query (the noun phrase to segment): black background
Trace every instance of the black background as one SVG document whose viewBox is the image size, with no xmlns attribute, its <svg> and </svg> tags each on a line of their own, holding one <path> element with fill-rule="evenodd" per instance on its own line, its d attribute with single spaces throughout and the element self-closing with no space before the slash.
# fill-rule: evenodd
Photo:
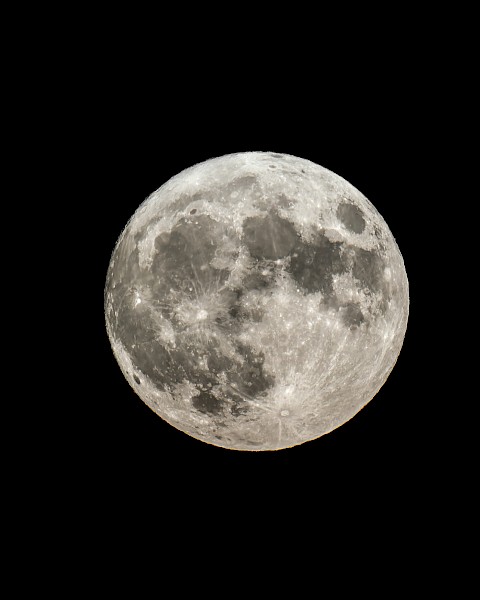
<svg viewBox="0 0 480 600">
<path fill-rule="evenodd" d="M 81 320 L 85 352 L 76 412 L 82 423 L 82 434 L 75 449 L 73 485 L 91 522 L 103 524 L 116 540 L 131 532 L 141 537 L 157 530 L 159 546 L 174 556 L 188 554 L 189 564 L 229 564 L 229 556 L 241 556 L 247 547 L 263 561 L 266 554 L 286 560 L 298 543 L 301 559 L 316 572 L 318 547 L 330 554 L 330 561 L 353 552 L 360 556 L 373 544 L 380 556 L 384 549 L 437 535 L 432 499 L 442 487 L 443 452 L 431 452 L 438 435 L 432 415 L 437 400 L 431 393 L 431 342 L 426 331 L 422 296 L 428 287 L 419 250 L 425 242 L 425 200 L 428 196 L 429 166 L 423 151 L 426 136 L 423 106 L 403 104 L 395 89 L 372 88 L 364 81 L 355 92 L 328 85 L 333 101 L 325 104 L 319 99 L 327 93 L 319 87 L 298 95 L 296 88 L 287 95 L 267 79 L 262 88 L 245 86 L 238 98 L 236 81 L 212 88 L 206 83 L 175 93 L 168 81 L 127 92 L 123 97 L 115 86 L 92 109 L 92 154 L 85 157 L 85 168 L 93 173 L 92 187 L 85 199 L 88 210 L 84 218 L 94 230 L 85 239 L 88 251 L 88 317 Z M 403 348 L 390 377 L 372 401 L 352 420 L 325 436 L 299 446 L 275 452 L 242 452 L 223 449 L 197 441 L 164 422 L 138 398 L 125 380 L 113 356 L 105 330 L 103 310 L 103 287 L 111 252 L 125 224 L 141 202 L 169 178 L 189 166 L 212 157 L 250 149 L 288 153 L 314 161 L 347 179 L 367 196 L 385 218 L 402 252 L 410 285 L 410 316 Z M 308 553 L 309 540 L 315 540 L 316 553 Z"/>
<path fill-rule="evenodd" d="M 165 502 L 201 503 L 207 498 L 207 513 L 218 511 L 218 505 L 239 514 L 260 501 L 288 511 L 291 502 L 298 506 L 344 488 L 343 500 L 354 510 L 355 503 L 371 494 L 372 486 L 386 501 L 393 496 L 409 494 L 423 476 L 420 465 L 425 459 L 423 444 L 425 400 L 418 372 L 419 340 L 419 305 L 416 293 L 419 271 L 414 247 L 419 235 L 423 196 L 420 184 L 425 172 L 419 147 L 423 142 L 417 114 L 399 111 L 398 104 L 390 107 L 388 91 L 372 93 L 361 103 L 345 90 L 337 89 L 335 102 L 325 105 L 318 100 L 321 89 L 293 97 L 279 96 L 272 82 L 265 81 L 263 90 L 244 89 L 241 98 L 235 98 L 235 85 L 210 88 L 207 83 L 177 95 L 169 83 L 122 96 L 118 89 L 101 99 L 93 114 L 97 137 L 93 167 L 95 171 L 91 219 L 94 224 L 95 256 L 91 292 L 92 349 L 98 369 L 81 407 L 91 426 L 88 455 L 101 486 L 139 487 L 145 494 L 160 494 Z M 195 440 L 169 426 L 144 405 L 126 383 L 110 349 L 103 322 L 103 286 L 109 259 L 118 235 L 141 201 L 169 178 L 189 166 L 215 156 L 247 150 L 264 150 L 294 154 L 322 165 L 347 179 L 371 200 L 389 224 L 404 257 L 411 288 L 411 314 L 403 350 L 391 376 L 372 402 L 348 423 L 321 439 L 288 450 L 258 453 L 236 452 L 214 447 Z"/>
<path fill-rule="evenodd" d="M 312 573 L 323 572 L 322 550 L 335 562 L 352 564 L 368 555 L 373 544 L 377 554 L 407 545 L 411 571 L 424 569 L 419 548 L 441 537 L 435 508 L 455 482 L 448 429 L 437 424 L 445 394 L 438 355 L 442 350 L 436 329 L 442 303 L 432 302 L 432 291 L 438 291 L 439 256 L 429 249 L 438 241 L 438 230 L 431 224 L 442 215 L 439 192 L 432 183 L 449 167 L 438 158 L 449 151 L 444 124 L 438 125 L 438 103 L 442 93 L 446 61 L 421 44 L 422 35 L 410 27 L 408 45 L 402 33 L 388 45 L 389 30 L 368 49 L 361 33 L 350 39 L 348 51 L 337 55 L 338 46 L 319 46 L 318 31 L 299 44 L 277 29 L 268 41 L 261 34 L 249 45 L 252 23 L 239 38 L 214 34 L 185 39 L 178 30 L 173 42 L 164 40 L 165 21 L 151 37 L 144 31 L 137 32 L 145 45 L 129 37 L 131 29 L 105 21 L 97 29 L 89 22 L 88 35 L 77 35 L 68 53 L 57 43 L 36 65 L 37 90 L 53 90 L 26 111 L 40 133 L 29 137 L 30 153 L 45 160 L 46 196 L 58 184 L 58 201 L 51 201 L 51 235 L 41 234 L 42 262 L 37 286 L 52 314 L 38 321 L 44 339 L 54 338 L 45 352 L 47 367 L 35 382 L 48 399 L 37 406 L 51 417 L 47 431 L 30 460 L 35 466 L 36 495 L 44 493 L 55 523 L 65 524 L 65 547 L 87 539 L 90 553 L 114 552 L 133 537 L 140 540 L 125 552 L 155 562 L 156 554 L 146 550 L 145 539 L 173 562 L 204 565 L 209 575 L 232 554 L 231 573 L 237 576 L 240 548 L 247 548 L 249 571 L 262 570 L 266 555 L 279 557 L 273 578 L 278 580 L 298 552 Z M 403 348 L 390 377 L 372 401 L 350 421 L 322 438 L 290 449 L 258 453 L 227 450 L 202 443 L 171 427 L 142 403 L 124 379 L 111 350 L 104 323 L 103 292 L 109 260 L 119 234 L 140 203 L 172 176 L 196 163 L 229 153 L 254 150 L 288 153 L 316 162 L 347 179 L 374 204 L 389 225 L 403 255 L 410 286 L 410 318 Z M 305 551 L 313 539 L 315 552 Z"/>
</svg>

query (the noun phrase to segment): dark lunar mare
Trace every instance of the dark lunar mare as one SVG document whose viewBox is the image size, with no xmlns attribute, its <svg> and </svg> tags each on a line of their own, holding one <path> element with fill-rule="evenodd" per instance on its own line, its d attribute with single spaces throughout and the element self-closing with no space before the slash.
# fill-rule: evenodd
<svg viewBox="0 0 480 600">
<path fill-rule="evenodd" d="M 354 233 L 360 234 L 365 230 L 365 222 L 362 211 L 355 205 L 345 201 L 339 205 L 336 212 L 337 216 L 347 229 Z"/>
<path fill-rule="evenodd" d="M 377 252 L 355 247 L 353 247 L 353 259 L 352 274 L 363 286 L 373 293 L 385 291 L 385 280 L 384 275 L 385 263 L 383 259 Z"/>
<path fill-rule="evenodd" d="M 311 244 L 298 240 L 293 250 L 290 264 L 287 269 L 293 277 L 296 283 L 308 293 L 322 292 L 327 299 L 331 299 L 333 295 L 333 275 L 343 273 L 348 270 L 348 265 L 342 256 L 343 243 L 330 241 L 322 232 L 318 232 Z"/>
<path fill-rule="evenodd" d="M 228 270 L 212 268 L 210 261 L 214 258 L 218 239 L 225 234 L 224 226 L 205 215 L 197 215 L 195 210 L 189 216 L 180 219 L 171 232 L 158 235 L 155 241 L 155 253 L 151 271 L 144 271 L 138 267 L 138 251 L 137 247 L 125 261 L 131 265 L 121 276 L 122 299 L 115 295 L 118 324 L 115 333 L 131 356 L 133 364 L 161 391 L 173 392 L 174 385 L 187 381 L 197 386 L 198 394 L 192 398 L 192 406 L 201 413 L 219 416 L 228 413 L 236 417 L 248 413 L 248 398 L 259 396 L 274 384 L 274 379 L 263 370 L 264 356 L 245 344 L 235 343 L 235 336 L 242 322 L 251 317 L 241 309 L 241 298 L 245 290 L 271 285 L 274 277 L 262 275 L 254 269 L 246 275 L 245 287 L 219 293 L 220 304 L 225 305 L 225 313 L 207 327 L 221 327 L 220 334 L 231 333 L 237 355 L 233 359 L 222 354 L 219 343 L 210 335 L 202 342 L 189 332 L 189 328 L 175 321 L 174 310 L 179 297 L 194 298 L 200 292 L 213 295 L 229 276 Z M 158 317 L 159 313 L 175 325 L 176 339 L 175 347 L 170 347 L 158 337 Z M 148 303 L 136 303 L 136 288 L 133 284 L 151 286 L 152 300 Z M 219 375 L 225 373 L 227 384 L 219 384 Z"/>
<path fill-rule="evenodd" d="M 359 287 L 369 294 L 379 294 L 380 298 L 379 309 L 381 313 L 385 313 L 390 295 L 390 291 L 384 275 L 385 261 L 381 254 L 381 250 L 367 250 L 344 242 L 330 241 L 323 231 L 319 231 L 314 238 L 312 243 L 307 244 L 299 240 L 293 250 L 291 261 L 287 268 L 297 284 L 307 293 L 322 292 L 326 305 L 341 310 L 341 316 L 345 325 L 351 328 L 356 327 L 367 320 L 358 303 L 342 304 L 336 296 L 333 285 L 333 276 L 350 272 L 358 282 Z"/>
<path fill-rule="evenodd" d="M 368 293 L 381 295 L 380 310 L 385 312 L 389 296 L 389 289 L 384 277 L 385 262 L 382 256 L 382 250 L 366 250 L 345 242 L 331 241 L 323 230 L 318 231 L 311 243 L 306 243 L 301 240 L 292 223 L 273 210 L 265 215 L 246 218 L 243 224 L 243 242 L 257 265 L 243 282 L 246 288 L 250 281 L 253 286 L 261 287 L 264 282 L 266 288 L 270 283 L 262 279 L 265 269 L 275 271 L 274 260 L 290 256 L 290 260 L 286 267 L 297 285 L 306 293 L 322 292 L 325 304 L 336 309 L 342 308 L 341 316 L 345 325 L 353 329 L 366 321 L 358 302 L 342 305 L 334 292 L 333 279 L 335 275 L 350 272 L 358 282 L 360 287 Z M 337 208 L 337 216 L 350 231 L 357 234 L 363 232 L 366 223 L 362 212 L 356 205 L 345 201 Z M 234 311 L 241 314 L 241 301 Z"/>
<path fill-rule="evenodd" d="M 129 352 L 135 365 L 161 391 L 172 391 L 175 385 L 187 381 L 196 385 L 199 394 L 192 398 L 192 406 L 199 412 L 217 417 L 220 424 L 222 415 L 230 414 L 237 417 L 248 413 L 248 398 L 259 399 L 274 383 L 274 378 L 264 370 L 264 355 L 235 340 L 243 322 L 259 320 L 263 317 L 244 306 L 243 297 L 251 290 L 260 290 L 264 293 L 275 286 L 275 280 L 280 268 L 275 261 L 287 257 L 286 268 L 298 286 L 306 293 L 322 292 L 326 303 L 340 311 L 341 317 L 346 326 L 353 328 L 362 324 L 366 319 L 357 303 L 341 305 L 333 290 L 334 275 L 350 271 L 362 287 L 371 293 L 381 292 L 386 295 L 386 285 L 383 274 L 385 263 L 379 252 L 365 250 L 343 242 L 329 240 L 324 231 L 318 231 L 311 243 L 303 242 L 291 222 L 283 218 L 275 211 L 245 219 L 242 238 L 253 260 L 239 287 L 224 293 L 222 299 L 225 309 L 209 327 L 219 327 L 231 336 L 237 353 L 235 357 L 225 356 L 213 336 L 201 343 L 174 319 L 175 300 L 182 296 L 193 299 L 201 291 L 214 295 L 229 276 L 228 269 L 216 269 L 210 264 L 217 249 L 217 242 L 226 234 L 225 225 L 192 210 L 188 217 L 182 217 L 170 232 L 158 235 L 155 241 L 155 253 L 151 271 L 139 269 L 137 246 L 119 261 L 124 270 L 108 275 L 118 281 L 113 295 L 114 303 L 113 312 L 119 312 L 114 333 Z M 157 307 L 159 312 L 176 325 L 176 346 L 169 347 L 159 339 L 157 313 L 151 307 Z M 340 209 L 339 217 L 351 229 L 360 229 L 362 217 L 352 207 Z M 135 284 L 151 286 L 152 294 L 151 306 L 135 303 Z M 225 374 L 227 383 L 220 383 L 219 374 Z M 137 244 L 143 232 L 139 232 L 134 240 Z"/>
<path fill-rule="evenodd" d="M 243 240 L 247 247 L 252 257 L 259 259 L 269 259 L 273 260 L 281 258 L 288 255 L 295 245 L 297 240 L 297 233 L 293 224 L 289 221 L 280 217 L 276 212 L 270 211 L 267 215 L 251 217 L 246 218 L 243 224 Z"/>
<path fill-rule="evenodd" d="M 155 241 L 156 252 L 152 266 L 152 271 L 158 280 L 154 290 L 156 297 L 163 297 L 171 288 L 193 298 L 198 291 L 195 286 L 196 282 L 207 285 L 213 281 L 217 286 L 227 280 L 230 271 L 223 269 L 216 269 L 209 264 L 214 257 L 217 246 L 215 240 L 221 239 L 225 232 L 225 226 L 213 220 L 207 215 L 193 215 L 180 219 L 171 232 L 160 234 Z"/>
<path fill-rule="evenodd" d="M 248 406 L 245 398 L 256 397 L 273 385 L 274 379 L 263 371 L 264 355 L 255 353 L 249 346 L 237 345 L 238 361 L 222 354 L 217 346 L 210 344 L 199 348 L 182 344 L 182 340 L 177 340 L 180 349 L 168 350 L 159 344 L 152 345 L 139 352 L 134 350 L 132 356 L 141 370 L 146 370 L 148 375 L 159 389 L 171 391 L 173 384 L 187 380 L 197 387 L 199 394 L 192 399 L 193 406 L 201 412 L 216 415 L 224 411 L 229 411 L 235 416 L 246 413 Z M 228 385 L 219 384 L 219 376 L 221 372 L 225 374 Z M 199 367 L 200 359 L 206 356 L 208 368 Z"/>
<path fill-rule="evenodd" d="M 340 307 L 341 313 L 341 317 L 344 324 L 351 329 L 355 328 L 362 324 L 366 320 L 362 312 L 360 305 L 357 303 L 350 303 Z"/>
</svg>

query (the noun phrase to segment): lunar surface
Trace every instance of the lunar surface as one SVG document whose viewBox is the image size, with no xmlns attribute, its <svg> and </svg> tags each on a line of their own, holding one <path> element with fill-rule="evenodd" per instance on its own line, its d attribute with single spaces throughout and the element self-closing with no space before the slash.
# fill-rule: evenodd
<svg viewBox="0 0 480 600">
<path fill-rule="evenodd" d="M 171 179 L 144 201 L 125 227 L 112 254 L 105 287 L 106 327 L 113 351 L 126 380 L 145 403 L 172 426 L 204 442 L 235 450 L 277 450 L 318 438 L 348 421 L 376 395 L 394 366 L 401 349 L 407 325 L 409 300 L 408 283 L 402 256 L 385 221 L 366 197 L 340 176 L 312 162 L 289 155 L 264 152 L 246 152 L 215 158 L 188 168 Z"/>
</svg>

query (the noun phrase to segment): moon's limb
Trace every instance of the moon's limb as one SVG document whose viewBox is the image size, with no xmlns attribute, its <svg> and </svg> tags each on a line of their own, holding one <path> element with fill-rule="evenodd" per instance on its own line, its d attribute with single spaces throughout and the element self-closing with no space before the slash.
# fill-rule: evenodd
<svg viewBox="0 0 480 600">
<path fill-rule="evenodd" d="M 406 330 L 408 315 L 408 283 L 400 251 L 385 221 L 362 194 L 342 178 L 309 161 L 286 155 L 255 152 L 224 156 L 193 166 L 170 180 L 141 204 L 118 240 L 108 269 L 105 297 L 107 331 L 118 363 L 133 389 L 157 414 L 179 429 L 203 441 L 228 448 L 243 450 L 270 450 L 288 447 L 319 437 L 349 420 L 374 396 L 386 380 L 397 359 Z"/>
</svg>

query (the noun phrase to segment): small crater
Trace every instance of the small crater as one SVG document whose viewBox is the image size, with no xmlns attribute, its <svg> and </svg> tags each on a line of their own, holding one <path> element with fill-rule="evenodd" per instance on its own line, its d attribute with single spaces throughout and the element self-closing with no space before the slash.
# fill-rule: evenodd
<svg viewBox="0 0 480 600">
<path fill-rule="evenodd" d="M 139 385 L 141 384 L 141 382 L 137 375 L 135 374 L 133 374 L 133 378 L 135 382 Z"/>
<path fill-rule="evenodd" d="M 274 158 L 281 158 L 279 159 L 283 158 L 283 155 L 282 154 L 274 153 L 270 153 L 270 156 Z"/>
<path fill-rule="evenodd" d="M 276 165 L 270 164 L 269 167 L 271 169 L 276 169 L 277 167 Z"/>
<path fill-rule="evenodd" d="M 170 205 L 170 210 L 174 212 L 180 212 L 186 210 L 189 205 L 193 202 L 202 199 L 202 194 L 198 192 L 192 195 L 190 195 L 185 193 L 181 194 L 175 199 L 174 199 Z"/>
<path fill-rule="evenodd" d="M 197 208 L 196 210 L 195 208 L 191 210 L 190 213 L 192 215 L 196 213 L 197 212 Z"/>
</svg>

